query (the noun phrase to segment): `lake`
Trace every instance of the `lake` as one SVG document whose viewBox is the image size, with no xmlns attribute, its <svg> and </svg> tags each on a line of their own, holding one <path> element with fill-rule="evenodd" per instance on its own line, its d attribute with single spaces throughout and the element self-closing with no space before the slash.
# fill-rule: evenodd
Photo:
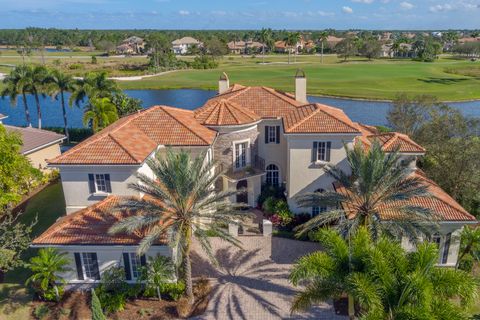
<svg viewBox="0 0 480 320">
<path fill-rule="evenodd" d="M 193 89 L 176 89 L 174 90 L 126 90 L 125 93 L 132 97 L 142 99 L 144 107 L 149 107 L 153 105 L 166 105 L 188 109 L 194 109 L 204 104 L 204 102 L 215 95 L 216 91 L 201 90 Z M 344 111 L 352 120 L 371 125 L 383 125 L 387 124 L 386 115 L 391 103 L 385 102 L 352 100 L 348 99 L 319 97 L 315 96 L 309 96 L 309 101 L 322 103 L 343 109 Z M 43 126 L 47 127 L 52 126 L 63 127 L 63 122 L 61 108 L 61 103 L 49 97 L 45 97 L 41 99 L 43 122 Z M 12 107 L 8 99 L 0 99 L 0 113 L 10 116 L 2 122 L 6 124 L 21 126 L 26 125 L 22 100 L 19 98 L 16 107 Z M 450 103 L 450 105 L 459 109 L 464 115 L 480 117 L 480 101 L 475 101 L 471 102 L 462 102 Z M 81 108 L 75 107 L 66 109 L 70 127 L 83 127 L 82 118 L 83 112 Z M 36 109 L 33 96 L 28 96 L 27 100 L 29 105 L 33 126 L 37 124 Z"/>
</svg>

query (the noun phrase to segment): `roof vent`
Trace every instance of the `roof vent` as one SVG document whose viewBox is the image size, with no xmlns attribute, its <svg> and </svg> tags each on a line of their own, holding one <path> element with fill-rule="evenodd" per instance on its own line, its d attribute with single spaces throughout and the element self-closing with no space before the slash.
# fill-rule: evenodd
<svg viewBox="0 0 480 320">
<path fill-rule="evenodd" d="M 225 92 L 229 89 L 229 79 L 226 73 L 224 71 L 220 77 L 219 82 L 219 94 L 221 94 Z"/>
<path fill-rule="evenodd" d="M 295 99 L 299 102 L 304 103 L 308 103 L 307 98 L 307 94 L 306 85 L 307 85 L 305 73 L 302 69 L 297 69 L 295 76 Z"/>
</svg>

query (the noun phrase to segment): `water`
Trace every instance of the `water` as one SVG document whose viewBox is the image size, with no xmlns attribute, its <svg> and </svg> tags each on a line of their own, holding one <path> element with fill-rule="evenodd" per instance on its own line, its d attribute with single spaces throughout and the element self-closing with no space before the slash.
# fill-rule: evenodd
<svg viewBox="0 0 480 320">
<path fill-rule="evenodd" d="M 173 90 L 130 90 L 124 91 L 130 96 L 135 98 L 142 99 L 144 107 L 149 107 L 153 105 L 166 105 L 188 109 L 194 109 L 204 104 L 207 100 L 215 95 L 217 91 L 212 91 L 193 89 L 177 89 Z M 386 115 L 390 106 L 389 102 L 363 101 L 335 98 L 329 98 L 309 96 L 309 101 L 322 103 L 343 109 L 344 111 L 352 120 L 371 125 L 383 125 L 387 124 Z M 52 126 L 63 127 L 63 121 L 60 101 L 57 101 L 49 97 L 41 98 L 43 126 L 47 127 Z M 12 107 L 8 99 L 0 99 L 0 113 L 10 116 L 2 122 L 6 124 L 20 126 L 26 126 L 23 104 L 20 96 L 16 107 Z M 480 117 L 480 101 L 474 101 L 472 102 L 463 102 L 451 103 L 450 105 L 459 109 L 467 116 L 471 116 Z M 83 127 L 82 121 L 83 111 L 81 107 L 67 107 L 67 115 L 70 127 Z M 27 98 L 33 125 L 36 126 L 37 122 L 35 102 L 33 96 L 28 96 Z M 66 98 L 68 101 L 69 94 Z"/>
</svg>

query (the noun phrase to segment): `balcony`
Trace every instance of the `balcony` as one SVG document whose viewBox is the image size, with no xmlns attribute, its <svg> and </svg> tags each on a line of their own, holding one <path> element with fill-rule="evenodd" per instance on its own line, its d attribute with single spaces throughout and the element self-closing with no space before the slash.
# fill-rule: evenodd
<svg viewBox="0 0 480 320">
<path fill-rule="evenodd" d="M 259 175 L 265 173 L 265 160 L 257 155 L 255 155 L 251 160 L 245 167 L 240 168 L 236 168 L 231 164 L 228 165 L 223 163 L 219 164 L 219 170 L 228 178 L 236 181 L 248 178 L 249 177 Z"/>
</svg>

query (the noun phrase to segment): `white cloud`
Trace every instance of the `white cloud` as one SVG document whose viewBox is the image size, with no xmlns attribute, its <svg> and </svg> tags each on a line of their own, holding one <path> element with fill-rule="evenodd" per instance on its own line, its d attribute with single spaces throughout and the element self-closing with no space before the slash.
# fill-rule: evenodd
<svg viewBox="0 0 480 320">
<path fill-rule="evenodd" d="M 374 0 L 351 0 L 352 2 L 359 3 L 370 4 L 374 2 Z"/>
<path fill-rule="evenodd" d="M 347 6 L 343 6 L 342 9 L 343 12 L 347 14 L 351 14 L 353 13 L 353 9 L 352 8 Z"/>
<path fill-rule="evenodd" d="M 216 15 L 223 16 L 227 14 L 226 11 L 219 10 L 218 10 L 211 11 L 211 14 Z"/>
<path fill-rule="evenodd" d="M 450 4 L 437 4 L 439 5 L 430 6 L 429 10 L 432 12 L 441 12 L 450 11 L 455 9 L 455 7 Z"/>
<path fill-rule="evenodd" d="M 405 1 L 400 3 L 400 7 L 405 10 L 409 10 L 413 9 L 414 5 L 408 2 Z"/>
<path fill-rule="evenodd" d="M 327 12 L 323 11 L 319 10 L 321 11 L 317 11 L 317 14 L 320 16 L 325 17 L 330 16 L 334 16 L 334 13 L 332 12 Z"/>
<path fill-rule="evenodd" d="M 190 13 L 189 11 L 185 10 L 182 10 L 178 11 L 178 14 L 184 16 L 189 15 Z"/>
</svg>

